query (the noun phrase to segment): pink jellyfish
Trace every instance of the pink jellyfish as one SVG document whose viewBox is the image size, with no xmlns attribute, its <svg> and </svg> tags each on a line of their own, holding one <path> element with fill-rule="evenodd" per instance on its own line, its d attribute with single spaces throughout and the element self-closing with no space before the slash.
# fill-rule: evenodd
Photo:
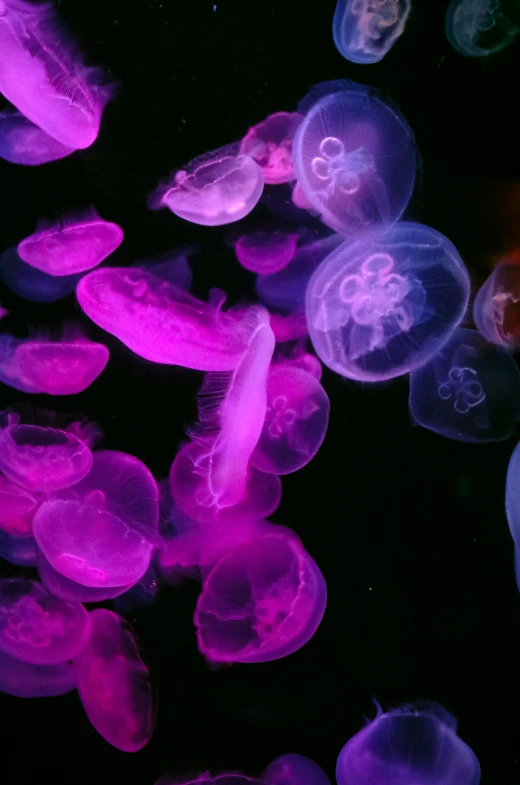
<svg viewBox="0 0 520 785">
<path fill-rule="evenodd" d="M 240 154 L 249 156 L 255 160 L 263 171 L 266 184 L 279 184 L 289 182 L 295 179 L 292 161 L 292 144 L 296 130 L 303 119 L 303 115 L 296 113 L 278 112 L 270 116 L 250 129 L 240 144 Z"/>
<path fill-rule="evenodd" d="M 235 247 L 235 252 L 238 260 L 243 267 L 252 272 L 264 274 L 271 274 L 279 271 L 288 265 L 295 255 L 298 235 L 293 233 L 278 231 L 257 231 L 240 237 Z"/>
</svg>

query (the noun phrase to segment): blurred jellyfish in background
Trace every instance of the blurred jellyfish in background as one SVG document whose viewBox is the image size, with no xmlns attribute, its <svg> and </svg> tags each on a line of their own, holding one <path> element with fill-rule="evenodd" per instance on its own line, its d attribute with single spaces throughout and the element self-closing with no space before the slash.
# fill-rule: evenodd
<svg viewBox="0 0 520 785">
<path fill-rule="evenodd" d="M 328 367 L 347 378 L 375 382 L 399 376 L 423 365 L 440 350 L 464 315 L 469 297 L 469 275 L 457 251 L 447 238 L 427 226 L 403 222 L 390 227 L 386 233 L 343 245 L 329 255 L 315 272 L 308 287 L 306 307 L 310 336 L 318 356 Z"/>
<path fill-rule="evenodd" d="M 193 280 L 193 275 L 189 261 L 191 257 L 199 252 L 195 246 L 184 246 L 174 248 L 150 258 L 140 259 L 135 262 L 135 267 L 143 269 L 153 274 L 156 278 L 171 283 L 184 291 L 189 292 L 191 288 Z"/>
<path fill-rule="evenodd" d="M 299 186 L 324 223 L 335 231 L 350 236 L 372 227 L 394 223 L 400 218 L 412 195 L 418 157 L 412 132 L 397 108 L 384 101 L 375 89 L 346 80 L 317 84 L 299 105 L 306 114 L 296 133 L 293 146 L 293 162 Z"/>
<path fill-rule="evenodd" d="M 462 55 L 470 57 L 483 57 L 500 51 L 509 45 L 519 33 L 519 27 L 507 17 L 503 10 L 503 0 L 452 0 L 447 12 L 445 23 L 445 28 L 447 37 L 452 46 Z"/>
<path fill-rule="evenodd" d="M 308 329 L 305 311 L 301 310 L 288 315 L 270 314 L 270 324 L 275 336 L 276 343 L 283 343 L 293 341 L 308 336 Z"/>
<path fill-rule="evenodd" d="M 520 442 L 516 446 L 511 456 L 507 470 L 505 500 L 506 512 L 509 527 L 514 544 L 515 550 L 514 560 L 516 581 L 520 591 Z"/>
<path fill-rule="evenodd" d="M 17 536 L 4 531 L 5 527 L 2 523 L 0 530 L 0 558 L 14 565 L 28 567 L 28 566 L 35 567 L 38 562 L 38 550 L 36 542 L 32 536 Z"/>
<path fill-rule="evenodd" d="M 16 697 L 27 698 L 50 697 L 66 694 L 76 688 L 76 674 L 73 664 L 69 662 L 56 665 L 35 665 L 21 661 L 0 651 L 0 691 Z"/>
<path fill-rule="evenodd" d="M 520 265 L 511 259 L 505 259 L 498 264 L 478 292 L 474 302 L 473 313 L 473 318 L 478 329 L 487 340 L 512 350 L 518 347 L 520 340 Z"/>
<path fill-rule="evenodd" d="M 61 299 L 71 294 L 75 289 L 78 282 L 81 278 L 81 274 L 62 276 L 55 276 L 41 271 L 23 261 L 19 256 L 16 248 L 10 248 L 0 255 L 0 280 L 12 291 L 20 297 L 31 302 L 50 303 Z"/>
<path fill-rule="evenodd" d="M 75 150 L 62 144 L 29 120 L 16 110 L 8 112 L 0 112 L 0 157 L 11 163 L 28 166 L 37 166 L 64 158 L 72 154 Z"/>
<path fill-rule="evenodd" d="M 292 160 L 292 145 L 296 129 L 304 117 L 298 113 L 278 112 L 270 116 L 250 129 L 240 144 L 240 154 L 252 157 L 262 170 L 266 185 L 287 183 L 293 181 L 295 177 Z"/>
<path fill-rule="evenodd" d="M 240 237 L 235 246 L 235 251 L 237 259 L 244 268 L 254 273 L 273 274 L 285 268 L 292 260 L 296 253 L 298 234 L 280 231 L 257 231 Z"/>
<path fill-rule="evenodd" d="M 338 50 L 346 59 L 359 64 L 379 63 L 403 32 L 411 9 L 411 0 L 338 0 L 333 21 L 333 35 L 335 44 Z"/>
<path fill-rule="evenodd" d="M 348 741 L 339 754 L 336 769 L 337 785 L 412 785 L 479 785 L 481 776 L 479 763 L 473 751 L 457 735 L 457 723 L 455 718 L 436 703 L 421 705 L 405 705 L 384 714 L 379 708 L 377 717 Z"/>
<path fill-rule="evenodd" d="M 316 763 L 307 757 L 297 754 L 284 754 L 272 761 L 262 775 L 262 780 L 268 785 L 330 785 L 330 781 L 321 767 Z"/>
<path fill-rule="evenodd" d="M 0 529 L 5 532 L 15 537 L 23 537 L 30 536 L 32 532 L 32 521 L 40 500 L 39 494 L 31 492 L 11 480 L 6 476 L 0 473 Z"/>
<path fill-rule="evenodd" d="M 410 412 L 417 423 L 446 437 L 467 442 L 484 442 L 501 441 L 512 435 L 516 423 L 520 418 L 520 372 L 508 351 L 488 342 L 475 330 L 457 329 L 446 344 L 428 363 L 412 372 L 410 376 Z"/>
</svg>

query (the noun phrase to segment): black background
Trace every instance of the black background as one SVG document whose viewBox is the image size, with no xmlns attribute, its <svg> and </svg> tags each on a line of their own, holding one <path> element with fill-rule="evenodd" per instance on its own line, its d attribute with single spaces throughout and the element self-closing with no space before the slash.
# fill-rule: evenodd
<svg viewBox="0 0 520 785">
<path fill-rule="evenodd" d="M 518 436 L 500 445 L 472 446 L 446 440 L 411 424 L 407 407 L 408 379 L 382 385 L 357 385 L 325 371 L 322 381 L 331 399 L 330 427 L 322 450 L 309 466 L 283 480 L 283 500 L 273 519 L 296 530 L 324 573 L 330 594 L 325 618 L 313 639 L 300 652 L 277 662 L 210 671 L 197 652 L 191 618 L 197 594 L 195 583 L 165 591 L 153 607 L 131 614 L 159 689 L 157 733 L 146 749 L 130 756 L 112 748 L 92 730 L 74 693 L 60 698 L 24 701 L 0 694 L 0 781 L 9 785 L 74 785 L 153 784 L 167 769 L 181 773 L 231 769 L 258 775 L 276 755 L 296 751 L 316 760 L 333 780 L 336 757 L 345 742 L 373 712 L 373 697 L 386 707 L 418 699 L 438 700 L 459 719 L 459 732 L 480 758 L 484 784 L 516 785 L 520 780 L 520 603 L 513 573 L 513 552 L 504 512 L 504 484 L 508 460 Z M 148 212 L 145 199 L 160 177 L 199 154 L 240 138 L 253 125 L 274 111 L 292 110 L 314 82 L 345 77 L 388 89 L 416 133 L 424 168 L 423 193 L 414 217 L 446 234 L 460 250 L 477 289 L 497 257 L 520 239 L 515 210 L 520 214 L 518 103 L 520 42 L 486 60 L 465 58 L 452 50 L 444 34 L 445 0 L 415 2 L 404 36 L 380 64 L 359 67 L 344 60 L 334 48 L 331 29 L 335 0 L 62 0 L 59 6 L 92 63 L 104 63 L 121 85 L 118 98 L 106 108 L 99 139 L 91 149 L 34 170 L 0 162 L 0 252 L 31 232 L 38 218 L 95 204 L 102 217 L 121 223 L 126 238 L 113 260 L 121 265 L 188 242 L 202 249 L 194 262 L 195 292 L 204 296 L 210 286 L 221 286 L 235 303 L 251 297 L 253 277 L 240 267 L 226 241 L 228 229 L 191 226 L 167 212 Z M 33 397 L 33 403 L 64 412 L 83 412 L 102 426 L 107 447 L 136 454 L 158 477 L 165 476 L 187 425 L 193 421 L 200 373 L 146 363 L 91 324 L 89 335 L 107 343 L 112 354 L 107 369 L 88 391 L 72 398 Z M 73 297 L 53 305 L 30 305 L 2 289 L 2 303 L 13 313 L 2 325 L 22 335 L 29 325 L 50 324 L 79 312 Z M 6 406 L 25 397 L 0 384 L 0 405 Z M 5 575 L 24 572 L 2 562 Z"/>
</svg>

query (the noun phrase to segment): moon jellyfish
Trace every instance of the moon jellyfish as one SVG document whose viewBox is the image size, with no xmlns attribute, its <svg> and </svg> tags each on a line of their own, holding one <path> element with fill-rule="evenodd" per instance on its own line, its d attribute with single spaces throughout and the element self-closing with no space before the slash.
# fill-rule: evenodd
<svg viewBox="0 0 520 785">
<path fill-rule="evenodd" d="M 97 609 L 91 612 L 92 630 L 90 641 L 74 661 L 79 696 L 89 721 L 98 733 L 111 745 L 124 752 L 135 752 L 145 746 L 152 737 L 155 723 L 153 694 L 149 679 L 150 672 L 141 658 L 133 630 L 124 619 L 109 610 Z"/>
<path fill-rule="evenodd" d="M 18 112 L 0 112 L 0 157 L 11 163 L 28 166 L 37 166 L 64 158 L 72 154 L 75 150 L 62 144 Z"/>
<path fill-rule="evenodd" d="M 36 542 L 32 536 L 17 536 L 9 533 L 0 528 L 0 557 L 14 565 L 29 567 L 36 566 L 38 562 L 38 550 Z"/>
<path fill-rule="evenodd" d="M 262 780 L 268 785 L 330 785 L 330 781 L 321 767 L 309 758 L 296 754 L 284 754 L 272 761 L 262 775 Z"/>
<path fill-rule="evenodd" d="M 427 226 L 403 222 L 390 227 L 386 233 L 341 246 L 327 257 L 315 273 L 308 286 L 306 309 L 310 335 L 315 349 L 322 362 L 341 375 L 361 381 L 381 381 L 404 374 L 423 365 L 440 350 L 464 315 L 468 301 L 470 284 L 467 271 L 456 249 L 446 237 Z"/>
<path fill-rule="evenodd" d="M 38 500 L 37 496 L 21 486 L 13 482 L 5 476 L 0 474 L 0 529 L 14 536 L 30 536 L 32 529 L 32 520 L 38 505 Z"/>
<path fill-rule="evenodd" d="M 236 256 L 240 264 L 246 269 L 252 272 L 267 274 L 278 272 L 288 265 L 295 256 L 298 235 L 280 231 L 269 232 L 258 231 L 241 237 L 236 244 L 235 249 Z"/>
<path fill-rule="evenodd" d="M 476 325 L 479 330 L 489 341 L 512 350 L 518 348 L 520 341 L 520 266 L 511 260 L 506 259 L 499 263 L 480 289 L 474 301 L 473 316 Z"/>
<path fill-rule="evenodd" d="M 412 132 L 396 108 L 385 103 L 374 89 L 348 81 L 339 81 L 317 86 L 309 95 L 309 103 L 316 94 L 317 100 L 311 106 L 296 133 L 293 148 L 293 161 L 298 182 L 308 200 L 319 214 L 323 222 L 335 231 L 351 236 L 374 225 L 391 224 L 400 218 L 412 194 L 417 160 L 417 153 Z"/>
<path fill-rule="evenodd" d="M 179 217 L 190 222 L 207 226 L 216 226 L 239 221 L 251 212 L 261 197 L 264 185 L 264 176 L 262 170 L 254 160 L 246 155 L 236 153 L 236 147 L 232 145 L 208 153 L 193 160 L 182 170 L 177 171 L 169 183 L 159 186 L 149 199 L 149 205 L 152 210 L 166 207 Z"/>
<path fill-rule="evenodd" d="M 421 785 L 480 785 L 480 768 L 477 758 L 471 748 L 457 736 L 457 721 L 439 705 L 427 704 L 423 706 L 405 705 L 384 714 L 380 709 L 377 717 L 348 741 L 341 751 L 336 765 L 336 777 L 338 785 L 407 785 L 412 782 Z"/>
<path fill-rule="evenodd" d="M 445 28 L 447 37 L 452 46 L 462 55 L 470 57 L 481 57 L 501 51 L 511 43 L 519 32 L 518 26 L 508 19 L 501 9 L 501 0 L 452 0 L 446 15 Z"/>
<path fill-rule="evenodd" d="M 23 662 L 0 651 L 0 691 L 16 697 L 25 698 L 53 697 L 65 694 L 75 689 L 76 685 L 76 674 L 72 663 L 65 663 L 58 665 L 36 665 Z"/>
<path fill-rule="evenodd" d="M 467 442 L 483 442 L 500 441 L 506 439 L 513 433 L 516 422 L 520 419 L 520 371 L 507 351 L 488 342 L 475 330 L 458 329 L 438 353 L 425 365 L 410 374 L 410 410 L 417 423 L 446 437 Z"/>
<path fill-rule="evenodd" d="M 72 580 L 56 570 L 45 557 L 40 550 L 36 549 L 36 558 L 33 563 L 37 566 L 40 579 L 48 590 L 55 596 L 63 600 L 92 603 L 103 602 L 119 596 L 130 589 L 133 584 L 128 584 L 123 586 L 107 587 L 102 588 L 87 586 Z"/>
<path fill-rule="evenodd" d="M 323 442 L 328 424 L 330 405 L 328 397 L 318 380 L 308 372 L 289 365 L 282 364 L 271 367 L 267 380 L 267 412 L 261 435 L 251 459 L 251 464 L 261 471 L 281 475 L 291 473 L 303 467 L 314 457 Z"/>
<path fill-rule="evenodd" d="M 2 579 L 0 583 L 0 651 L 25 662 L 41 665 L 57 665 L 72 659 L 79 653 L 86 644 L 90 635 L 90 616 L 80 603 L 65 602 L 53 596 L 39 583 L 33 581 L 20 579 Z"/>
<path fill-rule="evenodd" d="M 411 7 L 411 0 L 338 0 L 333 21 L 333 35 L 335 44 L 339 52 L 349 61 L 360 64 L 368 64 L 380 62 L 404 30 Z"/>
<path fill-rule="evenodd" d="M 40 3 L 36 5 L 25 0 L 2 0 L 0 7 L 0 91 L 25 117 L 63 145 L 74 149 L 89 147 L 97 138 L 103 109 L 114 89 L 103 85 L 101 69 L 87 68 L 77 59 L 75 42 L 70 41 L 68 32 L 64 30 L 51 3 Z"/>
<path fill-rule="evenodd" d="M 290 182 L 295 179 L 292 158 L 292 145 L 296 129 L 304 117 L 298 113 L 278 112 L 270 116 L 250 129 L 240 144 L 240 154 L 253 158 L 262 170 L 266 184 L 280 184 Z"/>
<path fill-rule="evenodd" d="M 308 642 L 319 626 L 326 607 L 326 584 L 318 567 L 306 551 L 297 537 L 284 531 L 283 533 L 263 534 L 238 547 L 218 562 L 206 578 L 194 614 L 199 649 L 209 662 L 266 662 L 284 657 L 296 651 Z"/>
<path fill-rule="evenodd" d="M 0 279 L 9 289 L 22 298 L 31 302 L 37 302 L 48 303 L 57 301 L 69 295 L 74 291 L 81 275 L 73 275 L 57 277 L 40 271 L 22 261 L 19 256 L 16 248 L 9 248 L 0 257 Z"/>
</svg>

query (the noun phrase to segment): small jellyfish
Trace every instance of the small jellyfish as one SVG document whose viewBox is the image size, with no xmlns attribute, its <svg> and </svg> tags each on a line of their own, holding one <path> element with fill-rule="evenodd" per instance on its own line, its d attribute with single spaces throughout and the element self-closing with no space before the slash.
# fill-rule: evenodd
<svg viewBox="0 0 520 785">
<path fill-rule="evenodd" d="M 519 27 L 511 21 L 502 10 L 501 0 L 452 0 L 446 15 L 445 28 L 447 37 L 452 46 L 461 54 L 468 57 L 483 57 L 500 51 L 509 45 L 519 33 Z"/>
<path fill-rule="evenodd" d="M 250 128 L 248 132 L 240 144 L 240 154 L 253 158 L 262 170 L 266 184 L 280 184 L 290 182 L 295 179 L 292 158 L 292 145 L 296 129 L 304 117 L 298 113 L 279 112 L 269 116 L 265 120 Z"/>
<path fill-rule="evenodd" d="M 240 264 L 246 269 L 255 273 L 270 274 L 278 272 L 287 266 L 295 256 L 298 235 L 281 231 L 258 231 L 240 237 L 235 247 L 236 256 Z"/>
<path fill-rule="evenodd" d="M 66 602 L 55 597 L 41 584 L 34 581 L 19 579 L 1 579 L 0 584 L 0 651 L 25 662 L 41 665 L 57 665 L 73 659 L 87 644 L 90 634 L 90 616 L 80 603 Z"/>
<path fill-rule="evenodd" d="M 333 21 L 333 35 L 335 44 L 339 52 L 349 61 L 360 64 L 369 64 L 379 62 L 387 53 L 404 30 L 411 7 L 411 0 L 338 0 Z"/>
<path fill-rule="evenodd" d="M 62 144 L 48 134 L 17 111 L 0 112 L 0 157 L 11 163 L 28 166 L 37 166 L 64 158 L 72 154 L 75 150 Z"/>
<path fill-rule="evenodd" d="M 31 536 L 17 536 L 0 529 L 0 557 L 12 564 L 19 566 L 32 567 L 37 565 L 38 561 L 38 549 L 35 539 Z"/>
<path fill-rule="evenodd" d="M 16 537 L 30 536 L 32 529 L 32 521 L 39 502 L 37 496 L 21 486 L 13 482 L 5 476 L 0 474 L 0 529 Z"/>
<path fill-rule="evenodd" d="M 210 152 L 191 161 L 183 170 L 177 171 L 169 183 L 159 186 L 149 199 L 150 209 L 159 209 L 166 207 L 179 217 L 193 223 L 208 226 L 217 226 L 239 221 L 251 212 L 261 197 L 264 185 L 264 176 L 261 168 L 251 157 L 237 153 L 235 146 L 229 146 Z"/>
<path fill-rule="evenodd" d="M 261 435 L 251 459 L 251 465 L 261 471 L 281 475 L 292 473 L 307 464 L 315 455 L 323 442 L 328 424 L 330 405 L 328 397 L 318 380 L 308 372 L 282 363 L 271 367 L 267 381 L 267 412 Z"/>
<path fill-rule="evenodd" d="M 342 245 L 325 259 L 312 277 L 307 290 L 306 310 L 310 336 L 318 356 L 328 367 L 347 378 L 372 382 L 386 380 L 406 373 L 423 365 L 441 349 L 463 317 L 468 303 L 470 285 L 468 273 L 456 249 L 446 237 L 427 226 L 403 222 L 390 227 L 386 233 Z"/>
<path fill-rule="evenodd" d="M 78 58 L 75 43 L 70 41 L 68 31 L 64 30 L 53 5 L 49 3 L 34 4 L 23 0 L 0 0 L 0 91 L 25 117 L 63 145 L 75 149 L 90 147 L 97 137 L 103 110 L 114 91 L 113 86 L 102 86 L 103 77 L 100 69 L 86 68 Z"/>
<path fill-rule="evenodd" d="M 311 106 L 296 133 L 293 148 L 293 160 L 298 183 L 324 223 L 335 231 L 351 237 L 370 227 L 394 223 L 399 219 L 407 205 L 413 190 L 417 160 L 417 153 L 412 132 L 396 108 L 383 101 L 374 89 L 348 81 L 326 83 L 310 92 L 309 101 L 316 96 L 317 100 Z"/>
<path fill-rule="evenodd" d="M 511 356 L 506 350 L 488 342 L 477 331 L 457 328 L 446 345 L 427 363 L 410 374 L 410 410 L 415 421 L 422 426 L 449 438 L 469 442 L 488 442 L 506 440 L 513 432 L 516 423 L 520 418 L 520 372 Z"/>
<path fill-rule="evenodd" d="M 326 584 L 319 569 L 295 535 L 286 531 L 278 533 L 263 534 L 238 547 L 218 562 L 206 578 L 194 614 L 199 649 L 209 662 L 245 663 L 264 662 L 282 658 L 296 651 L 308 642 L 319 626 L 326 607 Z"/>
<path fill-rule="evenodd" d="M 76 688 L 76 674 L 73 664 L 69 662 L 57 665 L 36 665 L 23 662 L 0 651 L 0 692 L 22 698 L 52 697 L 62 695 L 72 691 Z"/>
<path fill-rule="evenodd" d="M 268 785 L 330 785 L 330 781 L 321 767 L 316 763 L 307 757 L 297 754 L 284 754 L 272 761 L 262 775 L 262 781 Z"/>
<path fill-rule="evenodd" d="M 40 271 L 22 261 L 19 256 L 16 248 L 10 248 L 0 255 L 0 280 L 12 291 L 20 297 L 31 302 L 47 303 L 54 302 L 70 295 L 75 289 L 81 277 L 80 274 L 64 276 L 54 276 Z"/>
<path fill-rule="evenodd" d="M 154 699 L 149 679 L 150 672 L 141 658 L 133 630 L 124 619 L 109 610 L 97 609 L 91 612 L 92 632 L 88 644 L 74 660 L 79 697 L 90 722 L 95 729 L 109 744 L 124 752 L 135 752 L 144 747 L 152 737 L 155 724 Z"/>
<path fill-rule="evenodd" d="M 474 301 L 473 316 L 476 326 L 487 340 L 512 350 L 517 349 L 520 344 L 520 266 L 512 260 L 505 259 L 499 263 L 480 289 Z"/>
<path fill-rule="evenodd" d="M 404 705 L 385 714 L 379 709 L 377 717 L 348 741 L 339 754 L 336 769 L 337 785 L 406 785 L 413 783 L 419 785 L 479 785 L 481 776 L 479 763 L 473 751 L 457 735 L 457 723 L 454 717 L 436 704 Z"/>
</svg>

